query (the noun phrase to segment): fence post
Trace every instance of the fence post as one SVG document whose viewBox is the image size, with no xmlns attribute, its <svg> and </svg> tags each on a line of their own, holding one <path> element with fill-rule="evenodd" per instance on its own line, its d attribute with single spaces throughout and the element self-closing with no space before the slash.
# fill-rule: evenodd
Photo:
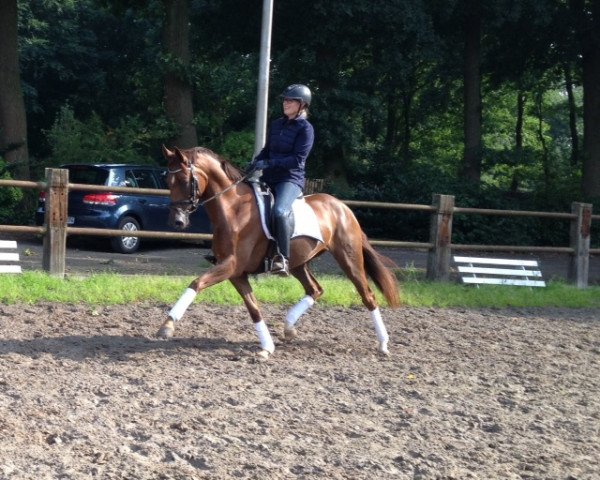
<svg viewBox="0 0 600 480">
<path fill-rule="evenodd" d="M 437 210 L 431 215 L 430 232 L 430 242 L 433 246 L 428 255 L 427 270 L 426 279 L 440 281 L 447 281 L 449 277 L 449 271 L 451 251 L 451 240 L 453 213 L 455 197 L 451 195 L 446 195 L 434 194 L 433 199 L 433 206 Z"/>
<path fill-rule="evenodd" d="M 43 242 L 43 269 L 48 272 L 53 276 L 63 278 L 65 274 L 66 240 L 66 232 L 68 201 L 68 190 L 69 172 L 65 169 L 58 169 L 46 168 L 46 180 L 47 186 L 45 198 L 45 222 L 47 230 Z"/>
<path fill-rule="evenodd" d="M 587 203 L 573 202 L 571 205 L 571 212 L 577 216 L 571 221 L 570 232 L 570 245 L 574 252 L 571 258 L 568 277 L 570 282 L 574 284 L 579 288 L 587 288 L 589 275 L 589 261 L 590 237 L 592 210 L 592 205 Z"/>
</svg>

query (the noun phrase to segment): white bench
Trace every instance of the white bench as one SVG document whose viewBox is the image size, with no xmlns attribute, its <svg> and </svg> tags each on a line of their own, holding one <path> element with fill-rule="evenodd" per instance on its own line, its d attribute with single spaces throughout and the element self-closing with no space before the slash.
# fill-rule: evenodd
<svg viewBox="0 0 600 480">
<path fill-rule="evenodd" d="M 17 242 L 15 241 L 0 240 L 0 263 L 0 273 L 22 273 L 20 265 L 14 264 L 4 264 L 4 262 L 19 262 L 19 254 L 12 252 L 4 252 L 3 250 L 17 250 Z"/>
<path fill-rule="evenodd" d="M 463 282 L 467 284 L 486 284 L 509 285 L 537 287 L 545 287 L 546 283 L 541 279 L 542 274 L 538 266 L 538 262 L 534 260 L 520 260 L 470 257 L 454 256 L 454 262 L 456 263 Z"/>
</svg>

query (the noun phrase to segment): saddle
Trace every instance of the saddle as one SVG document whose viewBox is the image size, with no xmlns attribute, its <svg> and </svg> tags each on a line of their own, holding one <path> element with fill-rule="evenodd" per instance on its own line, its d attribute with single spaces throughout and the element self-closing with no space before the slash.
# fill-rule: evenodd
<svg viewBox="0 0 600 480">
<path fill-rule="evenodd" d="M 273 224 L 271 212 L 274 204 L 274 197 L 270 189 L 265 185 L 260 182 L 247 182 L 252 187 L 259 213 L 260 220 L 263 231 L 266 237 L 271 240 L 271 244 L 264 262 L 265 271 L 269 271 L 276 253 L 276 240 L 271 232 Z M 294 230 L 291 239 L 301 236 L 307 236 L 323 243 L 323 239 L 318 220 L 314 211 L 305 201 L 302 195 L 296 199 L 292 205 L 292 214 L 294 218 Z"/>
<path fill-rule="evenodd" d="M 264 271 L 270 271 L 273 260 L 276 253 L 276 242 L 274 237 L 271 232 L 272 226 L 272 218 L 271 213 L 274 203 L 274 197 L 270 189 L 264 183 L 257 181 L 246 181 L 252 187 L 259 213 L 260 220 L 264 235 L 271 241 L 271 243 L 264 261 Z M 316 214 L 301 195 L 296 199 L 292 205 L 292 213 L 294 217 L 294 230 L 291 238 L 306 236 L 321 242 L 324 242 Z M 206 260 L 213 264 L 217 263 L 216 258 L 211 254 L 203 256 Z"/>
</svg>

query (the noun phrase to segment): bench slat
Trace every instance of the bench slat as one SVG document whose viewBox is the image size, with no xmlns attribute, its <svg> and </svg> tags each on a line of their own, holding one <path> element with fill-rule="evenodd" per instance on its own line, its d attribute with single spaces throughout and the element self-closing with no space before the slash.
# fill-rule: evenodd
<svg viewBox="0 0 600 480">
<path fill-rule="evenodd" d="M 0 261 L 19 261 L 19 254 L 17 253 L 4 253 L 0 252 Z"/>
<path fill-rule="evenodd" d="M 501 278 L 483 278 L 463 277 L 462 279 L 464 283 L 475 284 L 487 284 L 510 285 L 521 286 L 542 287 L 546 287 L 545 281 L 531 280 L 524 280 Z"/>
<path fill-rule="evenodd" d="M 476 267 L 471 267 L 459 266 L 458 271 L 462 273 L 480 274 L 497 275 L 527 276 L 538 277 L 542 277 L 541 271 L 537 270 L 529 270 L 507 269 L 494 268 Z"/>
<path fill-rule="evenodd" d="M 17 243 L 16 241 L 0 240 L 0 248 L 4 248 L 15 249 L 17 248 Z"/>
<path fill-rule="evenodd" d="M 471 257 L 465 257 L 455 256 L 453 260 L 457 263 L 487 264 L 494 265 L 519 265 L 536 267 L 538 266 L 538 262 L 534 260 L 522 260 L 500 259 L 491 258 Z"/>
<path fill-rule="evenodd" d="M 455 256 L 454 260 L 456 264 L 462 280 L 466 284 L 474 284 L 478 286 L 481 284 L 522 286 L 535 287 L 545 287 L 546 283 L 542 280 L 532 280 L 523 277 L 530 277 L 541 278 L 542 274 L 538 266 L 538 262 L 534 260 L 488 258 L 482 257 L 469 257 Z M 533 267 L 526 270 L 525 267 Z"/>
<path fill-rule="evenodd" d="M 21 266 L 15 265 L 0 265 L 0 273 L 22 273 Z"/>
</svg>

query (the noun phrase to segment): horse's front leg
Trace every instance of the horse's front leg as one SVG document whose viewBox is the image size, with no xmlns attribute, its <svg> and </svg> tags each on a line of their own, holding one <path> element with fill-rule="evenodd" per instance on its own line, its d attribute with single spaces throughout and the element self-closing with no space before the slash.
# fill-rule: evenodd
<svg viewBox="0 0 600 480">
<path fill-rule="evenodd" d="M 253 292 L 247 276 L 248 275 L 244 274 L 240 277 L 230 278 L 230 281 L 242 298 L 254 324 L 257 335 L 261 346 L 261 350 L 258 354 L 259 359 L 267 360 L 275 349 L 274 343 L 268 328 L 262 317 L 261 313 L 259 309 L 257 300 Z"/>
<path fill-rule="evenodd" d="M 230 256 L 210 269 L 204 274 L 193 281 L 169 312 L 168 317 L 157 332 L 157 338 L 168 339 L 174 335 L 175 322 L 181 319 L 188 308 L 194 300 L 197 294 L 204 289 L 228 279 L 233 275 L 236 265 L 235 258 Z"/>
</svg>

